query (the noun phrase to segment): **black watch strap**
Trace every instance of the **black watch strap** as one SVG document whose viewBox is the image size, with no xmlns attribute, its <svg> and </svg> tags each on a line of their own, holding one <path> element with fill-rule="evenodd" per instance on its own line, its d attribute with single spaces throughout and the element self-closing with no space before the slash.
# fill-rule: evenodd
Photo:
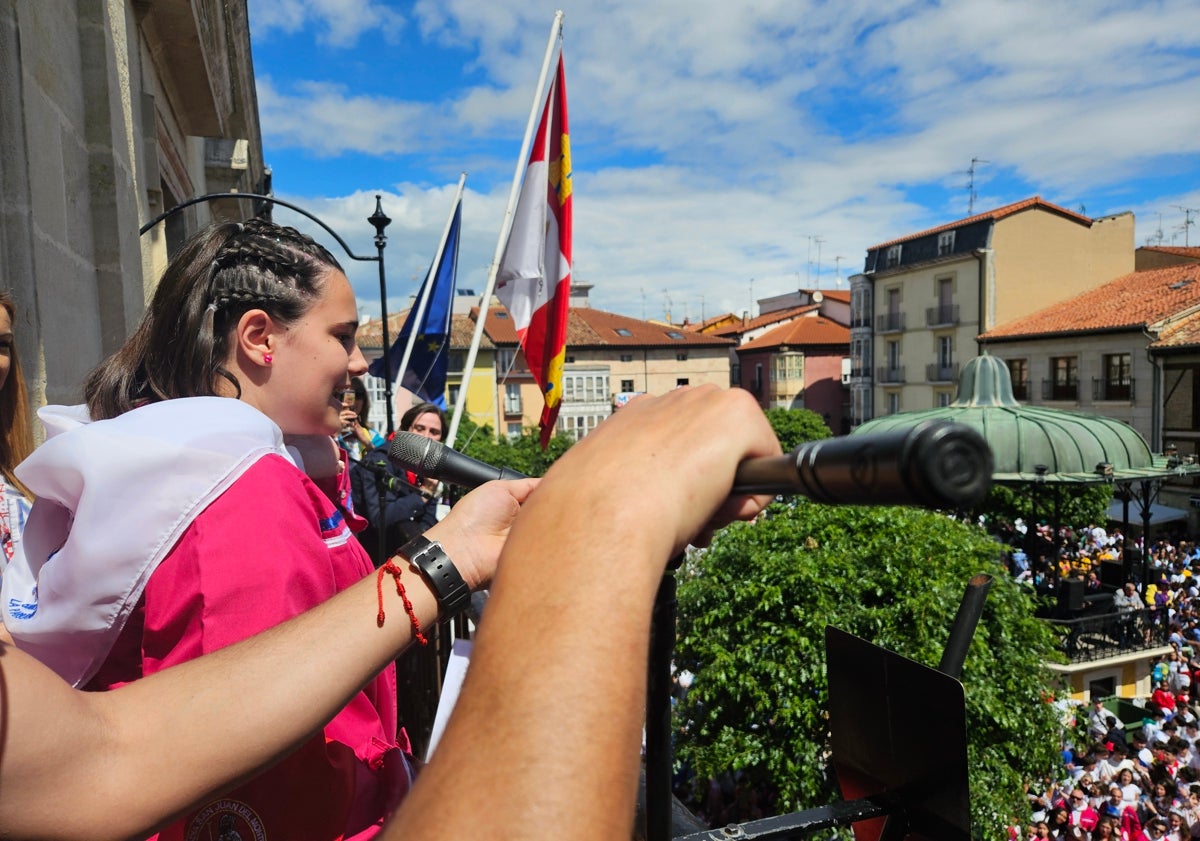
<svg viewBox="0 0 1200 841">
<path fill-rule="evenodd" d="M 429 582 L 433 589 L 442 614 L 442 618 L 447 619 L 465 610 L 470 602 L 471 591 L 439 542 L 427 540 L 424 536 L 417 536 L 406 543 L 397 552 L 407 559 Z"/>
</svg>

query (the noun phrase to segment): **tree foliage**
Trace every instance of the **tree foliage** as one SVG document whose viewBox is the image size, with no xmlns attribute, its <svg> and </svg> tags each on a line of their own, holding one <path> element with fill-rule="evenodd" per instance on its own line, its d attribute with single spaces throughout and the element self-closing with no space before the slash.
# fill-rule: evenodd
<svg viewBox="0 0 1200 841">
<path fill-rule="evenodd" d="M 531 476 L 543 476 L 553 462 L 573 444 L 573 438 L 560 433 L 551 438 L 546 450 L 541 449 L 538 428 L 524 428 L 520 437 L 511 439 L 504 437 L 497 440 L 491 425 L 479 426 L 465 416 L 461 418 L 455 447 L 468 456 L 498 467 L 506 467 Z"/>
<path fill-rule="evenodd" d="M 1037 485 L 1031 483 L 1019 485 L 993 485 L 977 513 L 984 515 L 989 523 L 997 526 L 1004 523 L 1014 523 L 1017 518 L 1078 528 L 1093 524 L 1103 525 L 1107 519 L 1107 509 L 1113 497 L 1113 486 L 1105 484 L 1084 485 L 1054 484 Z"/>
<path fill-rule="evenodd" d="M 765 411 L 766 416 L 780 442 L 784 452 L 789 452 L 805 442 L 831 437 L 832 433 L 819 414 L 807 409 L 794 409 L 772 408 Z"/>
<path fill-rule="evenodd" d="M 905 508 L 830 507 L 803 502 L 774 505 L 756 524 L 738 523 L 720 532 L 710 548 L 694 555 L 680 572 L 678 664 L 695 672 L 694 684 L 677 710 L 677 754 L 705 778 L 733 769 L 744 770 L 752 782 L 779 791 L 778 813 L 813 807 L 839 799 L 825 772 L 827 690 L 823 628 L 829 624 L 936 669 L 968 581 L 980 571 L 995 576 L 964 665 L 973 819 L 978 837 L 999 839 L 1004 824 L 1029 820 L 1022 779 L 1049 773 L 1059 762 L 1060 730 L 1053 707 L 1044 701 L 1053 680 L 1043 663 L 1060 659 L 1052 630 L 1034 617 L 1028 595 L 999 566 L 997 545 L 979 529 L 931 512 Z M 931 740 L 939 739 L 939 721 L 912 721 Z"/>
</svg>

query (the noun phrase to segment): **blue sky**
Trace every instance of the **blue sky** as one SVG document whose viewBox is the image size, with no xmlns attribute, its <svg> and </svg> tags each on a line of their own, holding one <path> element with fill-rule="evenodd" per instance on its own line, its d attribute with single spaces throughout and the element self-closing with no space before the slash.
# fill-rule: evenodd
<svg viewBox="0 0 1200 841">
<path fill-rule="evenodd" d="M 699 318 L 750 309 L 756 299 L 801 288 L 833 288 L 861 269 L 868 246 L 968 215 L 971 159 L 977 212 L 1035 195 L 1094 217 L 1130 211 L 1137 216 L 1136 244 L 1200 245 L 1200 5 L 1193 0 L 837 0 L 598 0 L 554 3 L 541 0 L 250 0 L 251 31 L 265 158 L 273 170 L 275 193 L 321 216 L 360 254 L 374 254 L 369 216 L 379 192 L 391 223 L 387 251 L 389 310 L 405 307 L 434 254 L 460 173 L 467 173 L 458 287 L 482 291 L 494 251 L 554 11 L 562 8 L 574 176 L 574 278 L 593 285 L 592 306 L 641 318 Z M 364 315 L 379 315 L 379 287 L 375 265 L 347 262 Z M 305 227 L 304 220 L 281 210 L 276 219 Z"/>
</svg>

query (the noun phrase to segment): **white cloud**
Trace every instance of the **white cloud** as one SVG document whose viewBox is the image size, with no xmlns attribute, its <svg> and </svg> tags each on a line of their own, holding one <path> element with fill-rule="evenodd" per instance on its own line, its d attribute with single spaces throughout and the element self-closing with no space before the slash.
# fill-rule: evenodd
<svg viewBox="0 0 1200 841">
<path fill-rule="evenodd" d="M 255 0 L 248 5 L 255 37 L 268 37 L 275 29 L 293 35 L 309 25 L 316 27 L 318 42 L 339 48 L 352 47 L 365 32 L 376 32 L 390 40 L 394 40 L 406 24 L 404 17 L 393 9 L 390 3 L 367 0 Z"/>
<path fill-rule="evenodd" d="M 977 171 L 978 209 L 1035 195 L 1098 215 L 1125 209 L 1137 212 L 1139 243 L 1156 230 L 1159 211 L 1169 240 L 1177 207 L 1200 208 L 1192 160 L 1200 150 L 1200 109 L 1194 106 L 1200 68 L 1200 6 L 1192 0 L 1063 0 L 967 0 L 881 4 L 872 0 L 744 0 L 566 2 L 565 44 L 575 166 L 576 278 L 595 283 L 595 305 L 635 315 L 661 316 L 667 294 L 694 317 L 747 308 L 752 277 L 757 298 L 816 281 L 816 237 L 820 237 L 821 279 L 830 286 L 835 269 L 844 278 L 860 269 L 867 246 L 966 214 L 966 168 L 974 156 L 988 161 Z M 459 170 L 469 170 L 460 285 L 483 288 L 540 59 L 556 5 L 536 0 L 420 0 L 411 7 L 410 20 L 424 40 L 466 51 L 470 84 L 431 104 L 415 98 L 368 96 L 327 80 L 258 81 L 262 122 L 270 146 L 299 146 L 321 155 L 378 154 L 409 157 L 452 184 Z M 448 188 L 391 184 L 384 206 L 396 221 L 387 257 L 403 280 L 424 271 L 449 208 Z M 362 233 L 363 247 L 373 251 L 364 218 L 374 207 L 373 193 L 355 192 L 341 198 L 305 198 Z M 336 3 L 264 2 L 268 24 L 282 29 L 291 18 L 323 20 Z M 1130 181 L 1171 172 L 1187 173 L 1160 198 L 1125 191 Z M 370 271 L 356 284 L 364 300 L 378 299 L 377 278 Z M 913 196 L 917 190 L 937 195 L 933 203 Z"/>
</svg>

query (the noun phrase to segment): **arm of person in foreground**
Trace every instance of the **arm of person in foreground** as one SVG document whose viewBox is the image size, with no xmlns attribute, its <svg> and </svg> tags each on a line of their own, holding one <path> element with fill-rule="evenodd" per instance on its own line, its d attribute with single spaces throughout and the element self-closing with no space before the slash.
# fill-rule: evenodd
<svg viewBox="0 0 1200 841">
<path fill-rule="evenodd" d="M 412 627 L 390 576 L 383 579 L 385 623 L 379 628 L 377 578 L 373 573 L 325 603 L 300 616 L 245 641 L 107 693 L 77 692 L 37 661 L 16 648 L 0 624 L 0 836 L 7 838 L 123 838 L 142 833 L 278 760 L 319 730 L 357 691 L 413 641 Z M 425 535 L 441 542 L 472 589 L 488 584 L 512 520 L 537 480 L 489 483 L 463 498 L 448 517 Z M 420 573 L 405 571 L 402 580 L 422 628 L 436 622 L 437 606 L 434 594 Z"/>
<path fill-rule="evenodd" d="M 506 542 L 461 695 L 438 749 L 383 835 L 389 839 L 613 839 L 630 837 L 638 773 L 652 605 L 666 563 L 690 542 L 706 542 L 710 529 L 736 518 L 750 519 L 769 502 L 769 496 L 728 498 L 737 464 L 748 457 L 780 454 L 780 444 L 753 397 L 742 389 L 681 388 L 661 397 L 641 397 L 623 407 L 559 459 L 526 501 Z"/>
</svg>

